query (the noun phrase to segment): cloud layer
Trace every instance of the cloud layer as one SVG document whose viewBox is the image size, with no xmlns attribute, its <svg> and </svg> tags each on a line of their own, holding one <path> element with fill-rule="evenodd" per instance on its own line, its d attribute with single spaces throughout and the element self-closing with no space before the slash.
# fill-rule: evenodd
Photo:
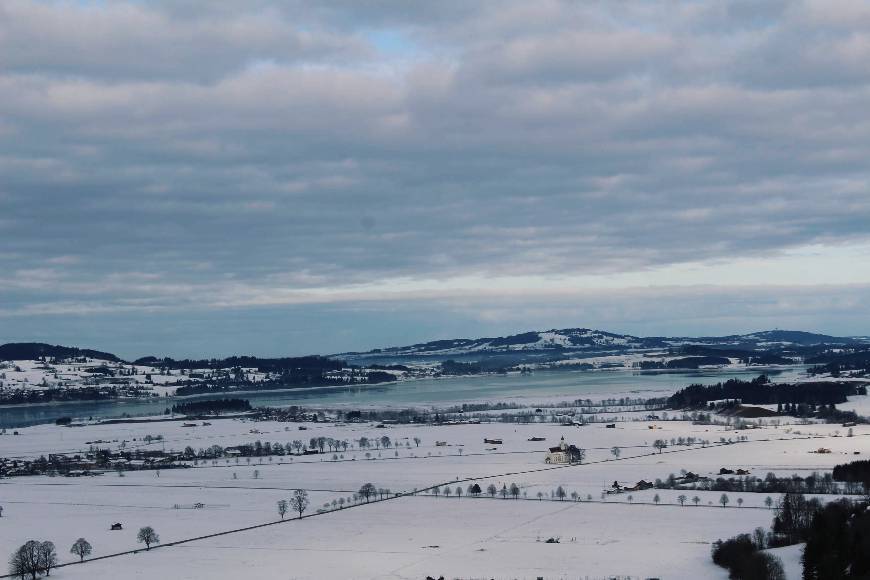
<svg viewBox="0 0 870 580">
<path fill-rule="evenodd" d="M 144 312 L 199 305 L 215 309 L 307 302 L 376 301 L 383 295 L 359 296 L 373 285 L 411 289 L 393 300 L 434 300 L 425 281 L 477 278 L 483 291 L 493 278 L 522 274 L 545 281 L 567 275 L 641 275 L 685 263 L 718 263 L 746 257 L 772 259 L 800 247 L 866 244 L 870 235 L 870 118 L 870 8 L 854 2 L 577 3 L 573 2 L 342 2 L 325 4 L 254 2 L 8 2 L 0 6 L 0 177 L 0 325 L 19 324 L 28 316 Z M 542 295 L 529 294 L 529 308 Z"/>
</svg>

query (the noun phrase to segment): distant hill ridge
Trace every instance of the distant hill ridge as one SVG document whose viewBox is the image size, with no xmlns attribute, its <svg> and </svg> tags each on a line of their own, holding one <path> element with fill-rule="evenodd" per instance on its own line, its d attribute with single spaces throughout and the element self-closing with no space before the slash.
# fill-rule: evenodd
<svg viewBox="0 0 870 580">
<path fill-rule="evenodd" d="M 547 351 L 585 351 L 604 350 L 623 351 L 677 347 L 700 346 L 723 349 L 764 349 L 771 346 L 811 346 L 825 344 L 870 344 L 870 339 L 863 337 L 840 337 L 803 331 L 771 330 L 739 335 L 700 337 L 641 337 L 585 328 L 569 328 L 541 331 L 530 331 L 502 337 L 447 339 L 359 352 L 339 353 L 331 357 L 350 357 L 366 355 L 409 356 L 417 355 L 446 356 L 458 354 Z M 42 357 L 55 358 L 67 358 L 84 357 L 119 362 L 127 362 L 111 353 L 90 349 L 29 342 L 25 343 L 11 343 L 0 345 L 0 360 L 35 360 Z M 211 360 L 211 366 L 222 361 L 232 366 L 259 366 L 258 363 L 285 363 L 315 362 L 322 357 L 263 358 L 246 356 Z M 201 364 L 207 361 L 176 361 L 170 358 L 160 359 L 150 356 L 137 359 L 138 364 L 177 366 L 196 363 Z M 698 352 L 694 354 L 712 354 Z"/>
<path fill-rule="evenodd" d="M 559 350 L 563 351 L 582 350 L 616 350 L 620 351 L 701 345 L 723 348 L 748 349 L 764 348 L 776 345 L 787 346 L 811 346 L 825 344 L 859 344 L 868 342 L 866 338 L 840 337 L 803 331 L 769 330 L 740 335 L 697 337 L 641 337 L 585 328 L 568 328 L 543 331 L 531 331 L 504 337 L 468 339 L 439 340 L 405 346 L 390 347 L 363 352 L 342 353 L 335 356 L 383 355 L 392 356 L 471 354 L 477 352 L 503 352 Z"/>
</svg>

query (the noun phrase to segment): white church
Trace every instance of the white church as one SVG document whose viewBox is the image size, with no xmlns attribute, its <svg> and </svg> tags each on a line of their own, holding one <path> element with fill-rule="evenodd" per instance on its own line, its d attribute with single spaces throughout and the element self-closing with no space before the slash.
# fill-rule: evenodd
<svg viewBox="0 0 870 580">
<path fill-rule="evenodd" d="M 579 448 L 574 445 L 568 445 L 562 437 L 558 446 L 549 448 L 548 452 L 545 459 L 545 463 L 550 464 L 568 464 L 581 462 L 583 453 Z"/>
</svg>

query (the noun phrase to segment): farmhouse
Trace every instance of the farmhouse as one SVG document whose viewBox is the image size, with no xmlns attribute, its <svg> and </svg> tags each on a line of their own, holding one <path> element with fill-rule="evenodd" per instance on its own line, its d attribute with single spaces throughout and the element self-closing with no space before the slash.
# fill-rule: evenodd
<svg viewBox="0 0 870 580">
<path fill-rule="evenodd" d="M 545 459 L 545 463 L 550 464 L 568 464 L 582 461 L 582 451 L 574 445 L 567 445 L 563 436 L 558 446 L 549 448 L 548 452 Z"/>
</svg>

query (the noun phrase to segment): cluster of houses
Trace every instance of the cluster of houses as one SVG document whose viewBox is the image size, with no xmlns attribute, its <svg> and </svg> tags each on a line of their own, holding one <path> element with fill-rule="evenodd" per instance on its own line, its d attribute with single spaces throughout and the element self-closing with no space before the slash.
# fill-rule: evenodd
<svg viewBox="0 0 870 580">
<path fill-rule="evenodd" d="M 653 488 L 655 485 L 642 479 L 632 486 L 622 486 L 618 481 L 614 481 L 610 489 L 604 491 L 607 494 L 618 494 L 626 492 L 632 492 L 641 491 Z"/>
<path fill-rule="evenodd" d="M 66 454 L 51 454 L 31 460 L 8 458 L 0 458 L 0 478 L 5 477 L 54 474 L 75 477 L 94 475 L 113 470 L 127 471 L 134 470 L 152 470 L 185 467 L 182 462 L 185 458 L 183 453 L 171 452 L 138 450 L 131 452 L 114 452 L 107 449 L 95 449 L 84 453 Z"/>
</svg>

